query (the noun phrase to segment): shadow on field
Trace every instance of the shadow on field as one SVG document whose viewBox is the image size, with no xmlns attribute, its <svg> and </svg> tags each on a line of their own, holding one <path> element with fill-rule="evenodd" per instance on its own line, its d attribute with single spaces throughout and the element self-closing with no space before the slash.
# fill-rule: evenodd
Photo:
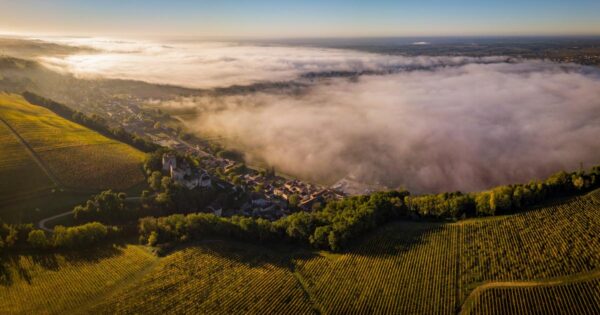
<svg viewBox="0 0 600 315">
<path fill-rule="evenodd" d="M 245 265 L 248 267 L 258 268 L 270 265 L 282 268 L 293 269 L 292 263 L 292 259 L 301 257 L 307 259 L 318 255 L 313 251 L 303 249 L 296 246 L 283 244 L 256 244 L 248 243 L 232 240 L 212 240 L 208 241 L 202 241 L 174 248 L 171 253 L 188 248 L 200 248 L 204 253 Z"/>
<path fill-rule="evenodd" d="M 390 223 L 375 230 L 366 235 L 362 236 L 362 239 L 353 240 L 356 245 L 350 246 L 345 250 L 341 251 L 340 254 L 345 254 L 376 257 L 390 257 L 409 252 L 431 241 L 430 236 L 441 232 L 447 228 L 447 223 L 431 222 L 398 221 Z"/>
<path fill-rule="evenodd" d="M 59 271 L 66 266 L 75 265 L 82 263 L 95 263 L 105 259 L 120 255 L 123 251 L 123 246 L 107 245 L 106 246 L 79 251 L 74 250 L 70 251 L 39 253 L 32 254 L 28 253 L 6 255 L 0 258 L 0 286 L 9 287 L 19 280 L 30 284 L 35 280 L 33 275 L 35 270 L 40 270 Z"/>
</svg>

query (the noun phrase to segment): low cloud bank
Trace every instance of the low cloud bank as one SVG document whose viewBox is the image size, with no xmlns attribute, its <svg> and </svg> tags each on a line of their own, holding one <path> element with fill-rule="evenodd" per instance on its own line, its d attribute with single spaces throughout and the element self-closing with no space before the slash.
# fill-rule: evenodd
<svg viewBox="0 0 600 315">
<path fill-rule="evenodd" d="M 497 62 L 507 58 L 495 57 L 478 58 L 466 57 L 413 57 L 393 56 L 339 49 L 275 46 L 263 46 L 226 42 L 181 42 L 163 43 L 136 41 L 125 41 L 85 39 L 66 39 L 54 41 L 64 45 L 93 48 L 96 52 L 75 54 L 67 56 L 49 56 L 40 58 L 41 62 L 55 70 L 72 73 L 80 77 L 89 78 L 110 78 L 140 80 L 152 83 L 177 85 L 186 87 L 207 89 L 237 85 L 249 85 L 262 82 L 277 82 L 294 80 L 304 74 L 340 72 L 391 72 L 406 69 L 424 68 L 466 64 L 471 63 L 488 63 Z"/>
<path fill-rule="evenodd" d="M 216 96 L 181 99 L 162 104 L 168 107 L 183 107 L 198 114 L 186 123 L 201 134 L 209 132 L 227 137 L 237 147 L 247 153 L 249 160 L 264 161 L 285 172 L 328 183 L 350 175 L 366 183 L 380 183 L 393 188 L 402 186 L 416 192 L 481 190 L 499 184 L 528 181 L 533 178 L 542 178 L 558 170 L 579 168 L 580 163 L 587 167 L 600 161 L 600 69 L 538 61 L 506 61 L 501 57 L 474 58 L 464 57 L 408 57 L 366 53 L 347 50 L 205 42 L 177 42 L 163 43 L 85 39 L 64 39 L 61 44 L 92 47 L 98 52 L 60 57 L 46 57 L 41 60 L 53 68 L 83 76 L 131 79 L 201 88 L 296 80 L 306 74 L 336 72 L 355 72 L 364 74 L 350 79 L 319 77 L 302 81 L 311 83 L 307 89 L 289 95 L 282 91 L 231 96 Z M 376 72 L 383 75 L 363 75 Z"/>
<path fill-rule="evenodd" d="M 600 74 L 598 70 L 543 62 L 529 61 L 518 63 L 475 64 L 401 73 L 383 76 L 363 76 L 356 80 L 334 79 L 314 86 L 301 95 L 277 95 L 260 93 L 244 96 L 189 98 L 162 104 L 171 107 L 195 108 L 198 118 L 187 123 L 198 132 L 211 132 L 227 137 L 252 160 L 262 160 L 283 171 L 323 182 L 332 182 L 350 174 L 365 183 L 379 183 L 392 187 L 404 187 L 417 192 L 430 192 L 459 190 L 468 191 L 480 190 L 499 184 L 522 182 L 544 177 L 558 170 L 578 168 L 581 162 L 585 166 L 600 162 Z"/>
</svg>

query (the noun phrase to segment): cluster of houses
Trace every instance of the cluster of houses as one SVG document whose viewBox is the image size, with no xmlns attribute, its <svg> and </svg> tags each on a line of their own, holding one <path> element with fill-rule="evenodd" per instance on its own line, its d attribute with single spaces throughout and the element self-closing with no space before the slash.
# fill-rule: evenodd
<svg viewBox="0 0 600 315">
<path fill-rule="evenodd" d="M 267 177 L 258 173 L 242 175 L 241 179 L 245 187 L 252 189 L 260 194 L 260 198 L 253 199 L 252 204 L 255 213 L 268 213 L 278 209 L 284 214 L 289 213 L 290 203 L 292 196 L 296 196 L 295 202 L 298 209 L 306 211 L 311 211 L 316 204 L 325 204 L 327 200 L 335 200 L 343 198 L 343 195 L 339 192 L 306 183 L 299 180 L 287 180 L 279 176 Z"/>
<path fill-rule="evenodd" d="M 162 158 L 162 163 L 163 171 L 169 173 L 173 181 L 182 185 L 191 190 L 198 187 L 203 188 L 208 188 L 212 186 L 211 177 L 205 170 L 199 170 L 193 169 L 186 161 L 181 161 L 178 163 L 176 155 L 171 153 L 165 153 Z"/>
</svg>

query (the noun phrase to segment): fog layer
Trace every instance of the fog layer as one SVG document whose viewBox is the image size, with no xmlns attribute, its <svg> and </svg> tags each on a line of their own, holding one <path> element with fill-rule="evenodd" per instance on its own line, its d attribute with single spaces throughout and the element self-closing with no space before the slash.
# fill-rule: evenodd
<svg viewBox="0 0 600 315">
<path fill-rule="evenodd" d="M 419 192 L 485 189 L 494 185 L 528 181 L 534 178 L 542 178 L 558 170 L 586 167 L 600 162 L 600 69 L 540 61 L 520 61 L 506 62 L 500 57 L 477 58 L 455 57 L 401 57 L 342 50 L 224 43 L 157 43 L 66 40 L 65 44 L 92 46 L 98 53 L 42 58 L 48 66 L 80 75 L 132 79 L 202 88 L 295 80 L 309 73 L 356 72 L 350 80 L 341 78 L 309 80 L 308 88 L 299 93 L 260 92 L 235 96 L 213 96 L 180 99 L 161 104 L 166 107 L 191 109 L 195 114 L 187 118 L 187 125 L 195 131 L 225 136 L 231 144 L 247 153 L 249 161 L 264 161 L 282 171 L 321 182 L 332 183 L 345 176 L 351 175 L 367 183 L 381 183 L 393 188 L 401 186 Z"/>
<path fill-rule="evenodd" d="M 363 76 L 356 80 L 335 79 L 315 86 L 301 95 L 278 95 L 256 94 L 232 97 L 207 97 L 179 100 L 165 105 L 195 108 L 199 118 L 189 121 L 190 126 L 199 132 L 210 132 L 225 136 L 247 153 L 250 160 L 263 160 L 281 170 L 322 182 L 332 182 L 346 175 L 352 175 L 366 183 L 381 183 L 391 187 L 403 187 L 419 192 L 464 190 L 469 191 L 484 189 L 494 185 L 526 181 L 544 177 L 558 170 L 578 168 L 581 162 L 585 166 L 600 162 L 600 77 L 597 70 L 584 69 L 577 66 L 561 66 L 550 63 L 529 61 L 518 63 L 478 64 L 408 72 L 383 76 Z"/>
</svg>

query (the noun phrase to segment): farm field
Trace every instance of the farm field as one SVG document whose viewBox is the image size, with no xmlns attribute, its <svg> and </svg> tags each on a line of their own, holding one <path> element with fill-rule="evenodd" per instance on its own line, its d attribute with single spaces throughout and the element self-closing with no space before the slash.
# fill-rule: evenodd
<svg viewBox="0 0 600 315">
<path fill-rule="evenodd" d="M 534 280 L 588 273 L 600 269 L 600 203 L 592 198 L 593 194 L 521 214 L 499 218 L 478 219 L 462 223 L 440 224 L 409 222 L 401 222 L 390 224 L 342 255 L 330 255 L 298 261 L 297 267 L 314 299 L 326 313 L 340 314 L 353 312 L 450 314 L 458 312 L 467 295 L 478 286 L 490 281 Z"/>
<path fill-rule="evenodd" d="M 107 299 L 109 301 L 94 308 L 91 313 L 110 313 L 125 314 L 130 313 L 151 314 L 172 313 L 185 314 L 240 314 L 244 313 L 259 314 L 309 314 L 315 312 L 299 281 L 295 278 L 285 257 L 278 253 L 262 247 L 235 242 L 210 242 L 178 251 L 163 259 L 153 271 L 149 273 L 136 285 L 126 288 Z"/>
<path fill-rule="evenodd" d="M 59 254 L 49 255 L 25 255 L 13 256 L 2 260 L 0 267 L 0 314 L 51 314 L 72 313 L 117 288 L 134 279 L 140 273 L 151 267 L 157 258 L 143 248 L 136 246 L 128 246 L 124 248 L 103 249 L 92 253 L 84 252 L 72 255 L 63 255 Z"/>
<path fill-rule="evenodd" d="M 29 181 L 35 184 L 25 190 L 29 191 L 46 187 L 48 181 L 54 181 L 62 187 L 76 190 L 91 191 L 109 188 L 124 190 L 134 186 L 145 179 L 140 165 L 145 156 L 142 152 L 119 142 L 112 140 L 84 127 L 64 119 L 44 108 L 30 104 L 19 95 L 9 94 L 0 94 L 0 116 L 25 143 L 15 143 L 9 148 L 3 148 L 3 150 L 11 150 L 11 155 L 25 158 L 25 153 L 32 152 L 30 159 L 34 159 L 44 170 L 49 179 L 43 180 L 42 174 L 36 170 L 36 165 L 32 163 L 21 163 L 11 162 L 10 158 L 0 158 L 0 168 L 1 182 L 7 182 L 15 187 L 19 187 L 24 185 L 13 185 L 13 181 L 23 181 L 23 179 L 15 176 L 9 176 L 25 168 L 30 176 L 37 176 L 42 178 Z M 0 132 L 3 139 L 8 137 L 6 127 L 0 125 Z M 13 196 L 19 193 L 16 188 L 7 195 Z"/>
<path fill-rule="evenodd" d="M 50 190 L 54 185 L 43 170 L 37 165 L 27 150 L 7 126 L 0 120 L 0 156 L 0 179 L 12 179 L 10 180 L 0 180 L 0 204 L 4 200 L 22 197 L 45 190 Z"/>
<path fill-rule="evenodd" d="M 45 265 L 62 266 L 60 270 L 36 267 L 34 261 L 45 262 L 46 258 L 27 256 L 18 259 L 27 276 L 23 278 L 13 259 L 10 269 L 15 281 L 2 287 L 0 312 L 27 313 L 38 311 L 46 304 L 48 314 L 70 309 L 91 313 L 129 314 L 192 313 L 244 313 L 337 314 L 360 313 L 472 314 L 489 313 L 534 313 L 542 303 L 548 312 L 587 312 L 598 303 L 598 273 L 600 269 L 600 204 L 596 191 L 587 195 L 573 198 L 518 214 L 501 217 L 475 219 L 457 223 L 395 222 L 382 227 L 343 253 L 321 252 L 277 246 L 272 248 L 234 241 L 209 240 L 177 250 L 162 258 L 155 258 L 137 246 L 130 246 L 121 254 L 75 263 L 60 262 Z M 101 299 L 92 299 L 92 290 L 84 282 L 73 297 L 48 303 L 44 288 L 55 288 L 77 275 L 99 285 Z M 497 283 L 513 284 L 526 283 L 544 283 L 549 285 L 533 287 L 493 287 Z M 114 265 L 110 275 L 101 275 L 99 271 Z M 574 302 L 584 309 L 569 308 Z M 29 278 L 36 285 L 32 287 L 25 280 Z M 523 302 L 520 296 L 531 297 Z M 129 267 L 120 266 L 126 261 Z"/>
<path fill-rule="evenodd" d="M 600 309 L 600 273 L 595 279 L 582 281 L 569 282 L 564 284 L 552 285 L 518 286 L 494 287 L 485 289 L 476 298 L 473 305 L 463 314 L 570 314 L 597 314 Z"/>
</svg>

